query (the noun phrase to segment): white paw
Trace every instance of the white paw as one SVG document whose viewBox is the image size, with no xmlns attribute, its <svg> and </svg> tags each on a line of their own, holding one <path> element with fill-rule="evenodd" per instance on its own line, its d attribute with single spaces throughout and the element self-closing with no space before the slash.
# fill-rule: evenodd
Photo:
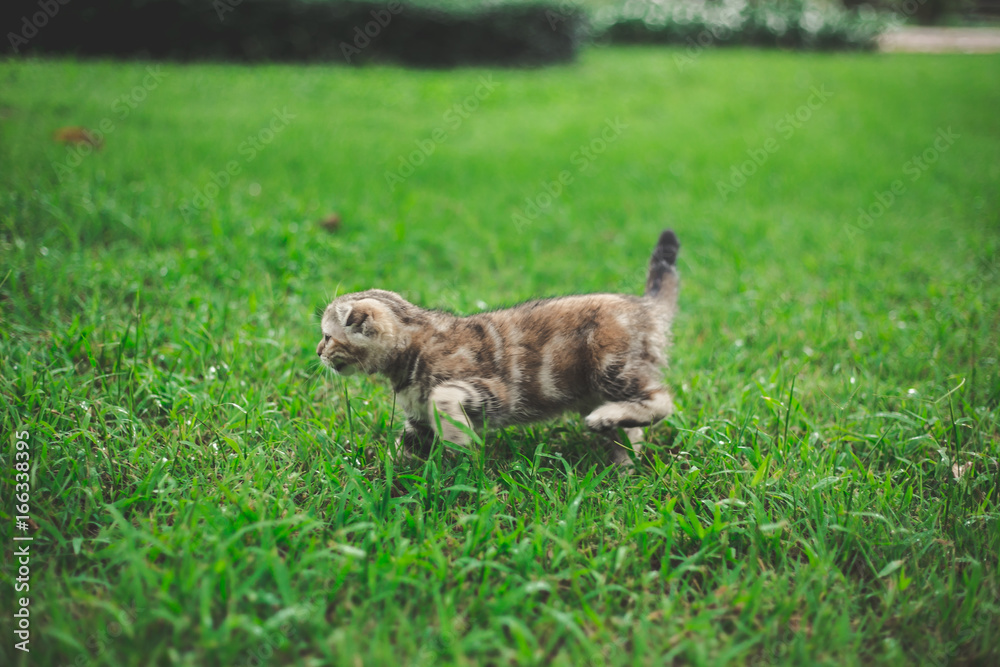
<svg viewBox="0 0 1000 667">
<path fill-rule="evenodd" d="M 596 409 L 585 418 L 585 422 L 590 429 L 597 431 L 609 430 L 617 427 L 621 422 L 626 420 L 626 413 L 622 406 L 613 403 L 604 405 Z"/>
</svg>

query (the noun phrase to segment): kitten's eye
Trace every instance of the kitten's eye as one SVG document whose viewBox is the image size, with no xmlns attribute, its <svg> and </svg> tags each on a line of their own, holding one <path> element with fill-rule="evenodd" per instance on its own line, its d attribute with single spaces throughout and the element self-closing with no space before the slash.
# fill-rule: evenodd
<svg viewBox="0 0 1000 667">
<path fill-rule="evenodd" d="M 324 341 L 327 342 L 331 339 L 331 335 L 324 335 Z"/>
</svg>

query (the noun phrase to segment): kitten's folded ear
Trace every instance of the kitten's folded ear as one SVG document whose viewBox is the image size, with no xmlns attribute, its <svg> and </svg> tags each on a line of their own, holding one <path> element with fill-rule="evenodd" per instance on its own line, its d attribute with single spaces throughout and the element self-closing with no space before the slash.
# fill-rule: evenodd
<svg viewBox="0 0 1000 667">
<path fill-rule="evenodd" d="M 348 314 L 344 322 L 344 327 L 359 327 L 359 330 L 365 335 L 370 335 L 373 331 L 372 323 L 370 320 L 370 313 L 364 311 L 361 307 L 355 306 Z"/>
<path fill-rule="evenodd" d="M 391 314 L 384 305 L 372 299 L 363 299 L 337 309 L 337 313 L 342 326 L 346 329 L 370 337 L 385 333 L 392 329 Z"/>
</svg>

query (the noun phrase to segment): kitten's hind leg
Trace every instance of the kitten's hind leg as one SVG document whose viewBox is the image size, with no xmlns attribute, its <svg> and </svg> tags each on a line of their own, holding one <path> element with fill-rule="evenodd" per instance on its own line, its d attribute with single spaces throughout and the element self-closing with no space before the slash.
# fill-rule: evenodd
<svg viewBox="0 0 1000 667">
<path fill-rule="evenodd" d="M 585 418 L 588 427 L 597 431 L 601 431 L 619 428 L 631 428 L 648 426 L 670 415 L 673 411 L 673 405 L 669 394 L 665 388 L 656 388 L 643 398 L 635 400 L 608 402 L 598 407 Z"/>
<path fill-rule="evenodd" d="M 666 389 L 658 386 L 643 398 L 632 401 L 618 401 L 605 403 L 594 410 L 585 419 L 587 426 L 596 431 L 606 431 L 619 428 L 625 429 L 636 455 L 640 455 L 643 436 L 642 427 L 650 425 L 670 415 L 673 411 L 672 399 Z M 615 463 L 631 465 L 629 454 L 621 445 L 613 443 L 612 458 Z"/>
<path fill-rule="evenodd" d="M 610 455 L 613 463 L 629 468 L 634 467 L 633 461 L 628 448 L 625 443 L 613 439 L 610 443 Z M 644 432 L 642 427 L 624 428 L 625 434 L 632 451 L 636 457 L 641 456 L 644 437 Z"/>
</svg>

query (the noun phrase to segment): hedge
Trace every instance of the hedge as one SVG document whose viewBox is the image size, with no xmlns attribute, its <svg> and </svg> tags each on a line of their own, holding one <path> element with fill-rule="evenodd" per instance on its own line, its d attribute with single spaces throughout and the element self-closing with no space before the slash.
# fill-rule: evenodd
<svg viewBox="0 0 1000 667">
<path fill-rule="evenodd" d="M 9 54 L 71 54 L 79 56 L 122 57 L 186 60 L 289 61 L 339 61 L 354 65 L 382 61 L 429 67 L 447 67 L 461 65 L 539 65 L 573 60 L 587 31 L 584 12 L 550 5 L 506 5 L 463 12 L 446 12 L 425 7 L 406 6 L 395 0 L 380 3 L 331 1 L 271 0 L 5 0 L 0 3 L 0 25 L 5 30 L 4 50 Z"/>
</svg>

